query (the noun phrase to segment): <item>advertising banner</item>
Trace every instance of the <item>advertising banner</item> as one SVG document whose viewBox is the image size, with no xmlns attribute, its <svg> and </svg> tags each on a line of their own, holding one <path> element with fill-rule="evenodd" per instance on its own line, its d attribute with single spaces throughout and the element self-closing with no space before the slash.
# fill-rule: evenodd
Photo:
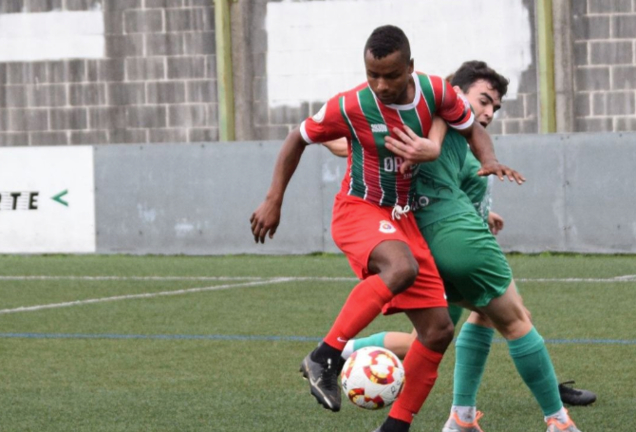
<svg viewBox="0 0 636 432">
<path fill-rule="evenodd" d="M 34 147 L 0 148 L 0 253 L 95 253 L 95 214 L 93 148 L 89 146 L 77 146 L 75 147 Z"/>
</svg>

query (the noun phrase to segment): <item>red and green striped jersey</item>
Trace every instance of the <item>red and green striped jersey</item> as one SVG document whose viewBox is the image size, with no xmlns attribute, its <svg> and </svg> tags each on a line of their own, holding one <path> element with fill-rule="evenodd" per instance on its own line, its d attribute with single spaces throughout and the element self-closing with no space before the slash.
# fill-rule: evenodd
<svg viewBox="0 0 636 432">
<path fill-rule="evenodd" d="M 457 129 L 465 129 L 472 125 L 474 118 L 468 102 L 458 96 L 450 84 L 440 77 L 426 75 L 418 72 L 413 74 L 416 90 L 413 102 L 405 105 L 385 105 L 380 102 L 366 83 L 346 92 L 337 95 L 329 100 L 316 115 L 308 118 L 301 124 L 300 131 L 304 140 L 308 143 L 320 143 L 347 136 L 349 145 L 348 168 L 343 180 L 340 193 L 356 196 L 381 206 L 410 205 L 414 187 L 413 179 L 417 167 L 405 174 L 398 172 L 403 160 L 385 148 L 385 137 L 389 135 L 394 127 L 402 128 L 407 125 L 420 136 L 428 136 L 433 117 L 437 115 L 447 121 L 449 125 Z"/>
</svg>

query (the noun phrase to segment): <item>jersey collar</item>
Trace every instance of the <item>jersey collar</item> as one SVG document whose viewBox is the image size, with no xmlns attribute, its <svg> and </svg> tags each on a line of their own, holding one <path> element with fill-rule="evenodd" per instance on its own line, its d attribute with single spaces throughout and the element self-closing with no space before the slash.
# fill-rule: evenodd
<svg viewBox="0 0 636 432">
<path fill-rule="evenodd" d="M 411 110 L 416 108 L 421 98 L 421 88 L 420 84 L 419 79 L 416 72 L 412 72 L 412 76 L 415 86 L 415 94 L 414 99 L 411 103 L 405 104 L 399 105 L 401 104 L 392 104 L 384 105 L 392 109 L 399 110 Z M 381 104 L 374 92 L 371 90 L 374 97 L 377 103 Z"/>
</svg>

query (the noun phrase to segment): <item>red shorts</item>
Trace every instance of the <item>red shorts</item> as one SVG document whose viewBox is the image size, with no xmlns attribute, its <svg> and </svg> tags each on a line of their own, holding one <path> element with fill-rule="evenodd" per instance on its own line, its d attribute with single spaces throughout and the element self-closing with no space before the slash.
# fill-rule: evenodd
<svg viewBox="0 0 636 432">
<path fill-rule="evenodd" d="M 369 276 L 368 263 L 370 254 L 378 244 L 386 240 L 397 240 L 407 244 L 419 264 L 419 273 L 413 285 L 393 298 L 382 310 L 385 315 L 409 309 L 415 309 L 439 307 L 447 307 L 444 287 L 431 253 L 424 239 L 418 229 L 414 215 L 408 213 L 393 221 L 391 207 L 382 207 L 353 196 L 338 194 L 334 203 L 332 223 L 332 235 L 335 243 L 347 257 L 354 272 L 361 280 Z"/>
</svg>

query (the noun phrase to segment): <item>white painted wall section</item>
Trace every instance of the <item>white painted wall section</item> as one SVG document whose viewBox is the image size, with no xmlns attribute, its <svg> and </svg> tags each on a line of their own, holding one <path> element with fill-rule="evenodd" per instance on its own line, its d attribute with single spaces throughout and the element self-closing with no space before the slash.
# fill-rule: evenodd
<svg viewBox="0 0 636 432">
<path fill-rule="evenodd" d="M 57 11 L 42 13 L 26 13 L 0 14 L 0 62 L 23 61 L 56 60 L 74 58 L 102 58 L 105 54 L 104 21 L 103 13 L 100 9 L 92 11 Z"/>
<path fill-rule="evenodd" d="M 89 146 L 77 146 L 75 147 L 30 147 L 0 148 L 0 253 L 84 253 L 95 252 L 96 247 L 93 148 Z"/>
<path fill-rule="evenodd" d="M 520 0 L 334 0 L 303 2 L 284 0 L 267 4 L 266 28 L 268 37 L 267 71 L 268 85 L 268 101 L 271 106 L 298 106 L 303 102 L 321 102 L 341 91 L 349 89 L 365 80 L 363 53 L 364 44 L 374 28 L 387 24 L 396 25 L 403 29 L 409 38 L 416 69 L 425 73 L 446 76 L 451 73 L 467 60 L 484 60 L 510 80 L 508 99 L 516 99 L 521 75 L 532 63 L 531 39 L 531 25 L 528 11 Z"/>
</svg>

